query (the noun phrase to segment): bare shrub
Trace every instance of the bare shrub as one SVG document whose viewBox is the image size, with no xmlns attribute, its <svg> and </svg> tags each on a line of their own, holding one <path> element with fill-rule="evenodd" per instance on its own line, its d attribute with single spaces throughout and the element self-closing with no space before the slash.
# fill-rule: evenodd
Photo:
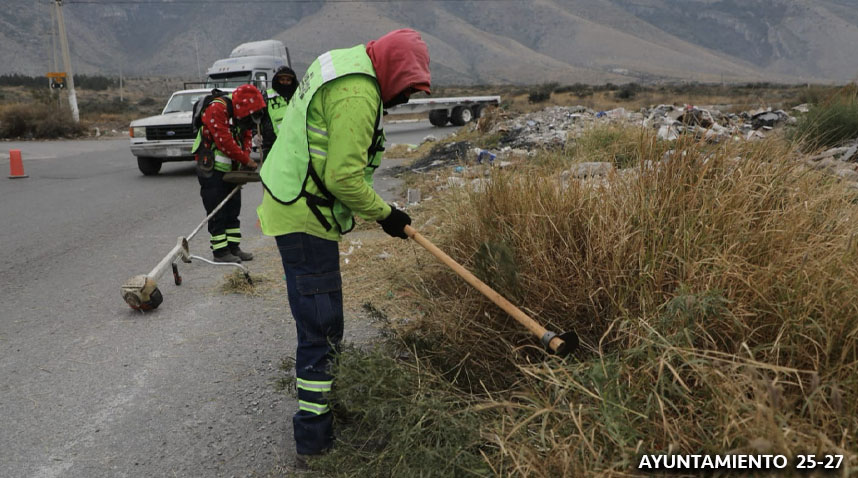
<svg viewBox="0 0 858 478">
<path fill-rule="evenodd" d="M 75 137 L 85 134 L 85 128 L 72 120 L 66 111 L 58 112 L 53 108 L 45 104 L 33 103 L 29 104 L 15 104 L 4 107 L 0 112 L 0 138 L 44 138 Z"/>
<path fill-rule="evenodd" d="M 542 85 L 538 86 L 531 90 L 528 96 L 528 101 L 531 103 L 541 103 L 549 100 L 552 94 L 558 86 L 557 83 L 547 83 Z"/>
</svg>

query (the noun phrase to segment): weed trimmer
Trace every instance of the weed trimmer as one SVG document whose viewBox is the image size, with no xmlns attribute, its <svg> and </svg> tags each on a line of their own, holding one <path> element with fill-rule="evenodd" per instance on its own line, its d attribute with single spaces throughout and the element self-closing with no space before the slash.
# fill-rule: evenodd
<svg viewBox="0 0 858 478">
<path fill-rule="evenodd" d="M 568 355 L 577 349 L 580 340 L 574 331 L 557 334 L 546 329 L 462 266 L 424 237 L 411 226 L 406 225 L 404 230 L 406 235 L 417 242 L 493 302 L 500 307 L 539 338 L 544 346 L 558 355 Z"/>
<path fill-rule="evenodd" d="M 146 275 L 137 275 L 128 280 L 121 288 L 122 297 L 132 309 L 143 311 L 149 311 L 158 307 L 163 301 L 163 296 L 157 285 L 157 280 L 166 270 L 169 263 L 172 267 L 175 285 L 180 286 L 183 278 L 179 275 L 177 263 L 179 259 L 186 263 L 192 263 L 191 259 L 197 259 L 205 263 L 216 266 L 236 267 L 242 270 L 248 283 L 252 284 L 248 269 L 239 263 L 217 263 L 196 255 L 190 255 L 188 243 L 201 229 L 241 188 L 243 184 L 238 184 L 226 197 L 191 233 L 187 238 L 179 236 L 177 245 Z"/>
</svg>

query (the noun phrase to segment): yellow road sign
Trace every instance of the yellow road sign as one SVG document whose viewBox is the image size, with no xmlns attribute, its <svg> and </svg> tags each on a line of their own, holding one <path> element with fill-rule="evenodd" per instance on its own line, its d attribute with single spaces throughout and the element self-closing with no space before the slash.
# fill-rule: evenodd
<svg viewBox="0 0 858 478">
<path fill-rule="evenodd" d="M 51 78 L 64 78 L 67 76 L 65 72 L 48 72 L 47 74 L 46 72 L 46 77 Z"/>
</svg>

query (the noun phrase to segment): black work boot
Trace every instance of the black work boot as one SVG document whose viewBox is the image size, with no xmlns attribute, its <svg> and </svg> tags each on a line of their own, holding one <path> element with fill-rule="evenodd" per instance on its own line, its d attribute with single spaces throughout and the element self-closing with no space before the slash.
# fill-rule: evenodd
<svg viewBox="0 0 858 478">
<path fill-rule="evenodd" d="M 240 257 L 233 254 L 232 253 L 229 248 L 221 248 L 213 251 L 214 262 L 225 263 L 241 263 L 242 261 Z"/>
<path fill-rule="evenodd" d="M 309 465 L 309 459 L 310 455 L 297 454 L 296 456 L 294 472 L 302 474 L 309 472 L 311 469 Z"/>
<path fill-rule="evenodd" d="M 241 261 L 251 261 L 253 258 L 253 254 L 249 252 L 242 251 L 238 245 L 232 245 L 232 244 L 228 247 L 231 254 L 241 259 Z"/>
</svg>

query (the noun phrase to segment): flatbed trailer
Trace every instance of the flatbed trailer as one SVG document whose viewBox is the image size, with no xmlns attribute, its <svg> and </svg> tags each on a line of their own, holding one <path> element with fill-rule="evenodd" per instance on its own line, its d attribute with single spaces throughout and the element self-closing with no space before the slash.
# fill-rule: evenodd
<svg viewBox="0 0 858 478">
<path fill-rule="evenodd" d="M 500 105 L 500 96 L 470 96 L 468 97 L 426 98 L 412 99 L 408 102 L 390 109 L 388 114 L 411 114 L 428 112 L 430 123 L 435 126 L 444 126 L 450 123 L 457 126 L 462 126 L 480 117 L 484 107 Z"/>
</svg>

